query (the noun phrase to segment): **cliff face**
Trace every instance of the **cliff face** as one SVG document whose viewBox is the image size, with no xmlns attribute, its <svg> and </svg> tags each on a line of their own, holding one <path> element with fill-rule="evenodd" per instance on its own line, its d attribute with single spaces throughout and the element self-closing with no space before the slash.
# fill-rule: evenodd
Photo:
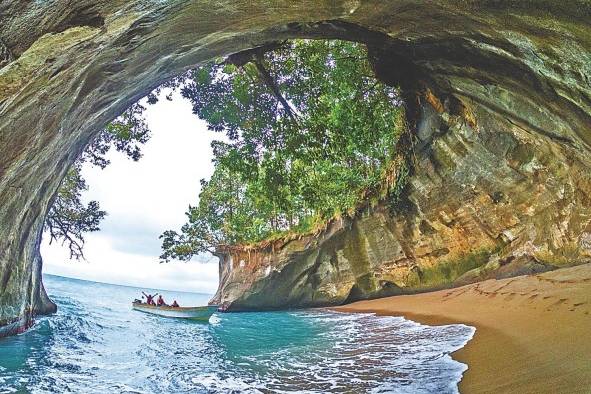
<svg viewBox="0 0 591 394">
<path fill-rule="evenodd" d="M 30 324 L 35 314 L 55 311 L 41 284 L 40 236 L 46 211 L 69 165 L 104 125 L 159 83 L 200 62 L 279 39 L 304 37 L 352 39 L 370 44 L 380 78 L 402 85 L 410 102 L 418 98 L 411 120 L 417 123 L 422 144 L 416 148 L 417 165 L 407 196 L 408 207 L 391 216 L 381 206 L 352 222 L 334 226 L 316 239 L 301 239 L 254 260 L 232 258 L 234 265 L 244 260 L 243 274 L 222 263 L 224 278 L 219 296 L 236 307 L 316 304 L 363 296 L 385 293 L 449 283 L 458 273 L 475 265 L 466 257 L 476 253 L 479 262 L 499 253 L 499 274 L 509 266 L 531 258 L 554 264 L 579 261 L 588 255 L 589 157 L 591 117 L 590 6 L 588 0 L 538 1 L 441 0 L 437 1 L 395 0 L 380 2 L 353 0 L 304 0 L 295 2 L 239 1 L 182 0 L 162 2 L 139 0 L 64 1 L 38 2 L 7 0 L 0 2 L 0 322 L 0 335 L 17 332 Z"/>
<path fill-rule="evenodd" d="M 471 108 L 469 117 L 450 115 L 441 101 L 430 95 L 423 100 L 418 132 L 423 141 L 416 148 L 416 169 L 400 201 L 393 206 L 385 201 L 351 219 L 332 222 L 321 234 L 249 250 L 226 250 L 220 258 L 221 284 L 213 301 L 228 310 L 333 305 L 355 300 L 437 289 L 490 278 L 500 278 L 542 271 L 591 261 L 591 218 L 589 214 L 591 190 L 591 174 L 587 156 L 568 145 L 550 138 L 541 138 L 499 116 L 492 116 L 476 106 Z M 482 123 L 471 123 L 471 119 L 479 119 Z"/>
</svg>

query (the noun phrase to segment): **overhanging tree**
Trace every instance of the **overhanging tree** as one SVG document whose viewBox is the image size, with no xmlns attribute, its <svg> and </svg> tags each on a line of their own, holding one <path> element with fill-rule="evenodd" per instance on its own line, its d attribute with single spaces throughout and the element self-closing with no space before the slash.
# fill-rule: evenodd
<svg viewBox="0 0 591 394">
<path fill-rule="evenodd" d="M 298 40 L 273 44 L 241 53 L 191 71 L 188 80 L 181 89 L 182 95 L 191 101 L 194 113 L 207 122 L 210 129 L 225 134 L 229 142 L 214 143 L 215 171 L 210 182 L 204 182 L 198 206 L 190 207 L 187 215 L 189 219 L 180 232 L 168 231 L 163 234 L 163 260 L 178 259 L 186 260 L 196 253 L 213 250 L 221 244 L 249 243 L 284 234 L 288 231 L 305 232 L 332 217 L 351 212 L 368 190 L 378 188 L 393 156 L 394 147 L 402 129 L 403 113 L 397 90 L 382 83 L 375 78 L 364 46 L 352 42 Z"/>
<path fill-rule="evenodd" d="M 62 182 L 46 218 L 44 229 L 49 236 L 50 243 L 60 242 L 68 248 L 71 260 L 84 258 L 83 248 L 85 241 L 85 233 L 98 231 L 100 222 L 108 214 L 100 208 L 100 204 L 96 201 L 83 202 L 82 193 L 88 189 L 87 185 L 81 174 L 82 165 L 86 162 L 104 169 L 110 162 L 105 156 L 112 147 L 136 162 L 142 157 L 141 146 L 150 139 L 150 132 L 144 117 L 145 107 L 137 103 L 129 108 L 118 118 L 112 122 L 92 141 L 69 171 Z"/>
</svg>

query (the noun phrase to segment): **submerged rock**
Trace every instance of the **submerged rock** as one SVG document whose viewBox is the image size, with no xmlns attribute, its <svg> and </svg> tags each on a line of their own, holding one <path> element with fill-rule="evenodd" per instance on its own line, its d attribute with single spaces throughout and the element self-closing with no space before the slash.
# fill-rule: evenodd
<svg viewBox="0 0 591 394">
<path fill-rule="evenodd" d="M 385 2 L 309 0 L 269 4 L 265 1 L 187 1 L 161 2 L 138 0 L 122 3 L 114 0 L 33 2 L 7 0 L 0 3 L 0 259 L 0 324 L 6 327 L 0 335 L 27 327 L 35 314 L 55 310 L 42 288 L 39 248 L 45 214 L 68 167 L 102 127 L 156 85 L 194 65 L 217 56 L 233 53 L 275 40 L 298 37 L 354 39 L 369 44 L 379 78 L 402 86 L 412 109 L 409 115 L 420 139 L 414 153 L 417 163 L 403 206 L 393 209 L 380 205 L 353 220 L 331 225 L 322 235 L 287 243 L 276 251 L 260 251 L 256 259 L 230 252 L 222 260 L 223 280 L 217 297 L 235 309 L 330 304 L 356 299 L 450 285 L 456 278 L 498 256 L 500 265 L 512 256 L 528 256 L 541 264 L 555 266 L 583 261 L 589 257 L 591 233 L 589 221 L 591 118 L 591 8 L 588 1 L 431 1 L 396 0 Z"/>
</svg>

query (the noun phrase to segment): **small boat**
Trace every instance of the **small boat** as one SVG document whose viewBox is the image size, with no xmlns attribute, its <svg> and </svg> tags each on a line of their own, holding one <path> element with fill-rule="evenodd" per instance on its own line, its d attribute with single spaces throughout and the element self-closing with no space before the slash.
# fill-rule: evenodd
<svg viewBox="0 0 591 394">
<path fill-rule="evenodd" d="M 155 306 L 144 303 L 136 302 L 132 302 L 132 309 L 143 312 L 165 317 L 189 319 L 192 320 L 204 322 L 208 322 L 213 313 L 217 310 L 217 306 L 180 307 L 160 306 Z"/>
</svg>

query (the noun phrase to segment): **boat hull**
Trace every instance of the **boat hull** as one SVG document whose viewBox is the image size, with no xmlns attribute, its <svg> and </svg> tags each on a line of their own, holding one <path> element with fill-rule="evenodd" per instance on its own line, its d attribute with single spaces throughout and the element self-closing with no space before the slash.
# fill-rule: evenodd
<svg viewBox="0 0 591 394">
<path fill-rule="evenodd" d="M 186 307 L 169 307 L 165 306 L 159 307 L 145 304 L 133 303 L 131 309 L 142 312 L 170 318 L 176 318 L 187 319 L 204 322 L 208 322 L 210 318 L 217 309 L 216 306 Z"/>
</svg>

